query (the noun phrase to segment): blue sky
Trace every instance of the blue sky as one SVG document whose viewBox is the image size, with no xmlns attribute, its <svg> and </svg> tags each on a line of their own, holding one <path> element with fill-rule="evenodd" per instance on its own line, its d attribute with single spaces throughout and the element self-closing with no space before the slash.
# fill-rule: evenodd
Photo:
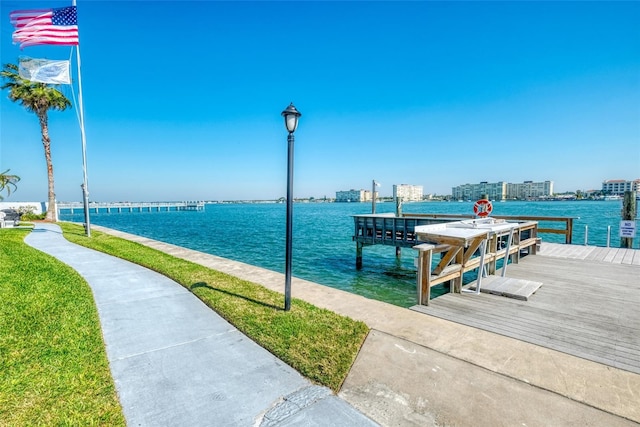
<svg viewBox="0 0 640 427">
<path fill-rule="evenodd" d="M 295 137 L 294 196 L 299 197 L 334 197 L 337 190 L 369 189 L 373 178 L 381 183 L 380 195 L 391 196 L 393 184 L 423 185 L 425 193 L 450 194 L 452 186 L 483 181 L 554 181 L 556 192 L 599 189 L 604 179 L 640 179 L 640 2 L 327 2 L 103 1 L 77 0 L 90 197 L 94 201 L 122 201 L 272 199 L 286 195 L 287 143 L 281 111 L 292 101 L 303 114 Z M 7 99 L 7 90 L 0 95 L 0 168 L 22 176 L 18 188 L 6 201 L 46 200 L 46 171 L 37 117 Z M 80 201 L 82 177 L 81 142 L 75 102 L 72 110 L 50 113 L 49 122 L 58 201 Z M 9 14 L 11 10 L 68 6 L 72 2 L 3 0 L 0 4 L 0 61 L 16 63 L 18 56 L 68 60 L 72 48 L 56 46 L 19 47 L 12 44 Z M 70 86 L 61 86 L 68 98 L 74 96 Z"/>
</svg>

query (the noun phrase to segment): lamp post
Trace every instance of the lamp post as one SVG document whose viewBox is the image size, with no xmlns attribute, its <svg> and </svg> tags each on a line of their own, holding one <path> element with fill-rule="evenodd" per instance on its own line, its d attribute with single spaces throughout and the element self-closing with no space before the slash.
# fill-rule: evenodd
<svg viewBox="0 0 640 427">
<path fill-rule="evenodd" d="M 84 176 L 85 180 L 81 185 L 83 195 L 83 199 L 84 213 L 85 221 L 83 225 L 85 229 L 85 233 L 87 237 L 91 237 L 90 217 L 89 214 L 89 206 L 88 191 L 86 183 L 86 172 Z"/>
<path fill-rule="evenodd" d="M 292 259 L 292 224 L 293 202 L 293 165 L 294 143 L 294 133 L 297 127 L 299 118 L 301 114 L 292 103 L 280 114 L 284 117 L 286 128 L 288 132 L 288 157 L 287 180 L 286 215 L 286 232 L 285 277 L 285 311 L 289 311 L 291 304 L 291 281 Z"/>
</svg>

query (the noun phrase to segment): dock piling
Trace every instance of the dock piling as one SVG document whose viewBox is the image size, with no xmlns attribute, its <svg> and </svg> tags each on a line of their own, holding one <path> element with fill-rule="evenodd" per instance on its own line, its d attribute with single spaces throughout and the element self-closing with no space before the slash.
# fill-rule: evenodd
<svg viewBox="0 0 640 427">
<path fill-rule="evenodd" d="M 624 195 L 622 211 L 622 221 L 635 221 L 637 213 L 636 206 L 636 191 L 625 191 Z M 633 248 L 633 237 L 621 237 L 620 242 L 620 248 Z"/>
</svg>

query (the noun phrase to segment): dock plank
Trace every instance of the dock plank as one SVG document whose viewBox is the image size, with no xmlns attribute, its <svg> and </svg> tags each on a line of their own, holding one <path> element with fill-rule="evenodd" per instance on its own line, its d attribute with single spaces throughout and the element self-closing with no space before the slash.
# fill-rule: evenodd
<svg viewBox="0 0 640 427">
<path fill-rule="evenodd" d="M 634 256 L 634 251 L 631 249 L 624 249 L 624 255 L 622 260 L 621 263 L 626 264 L 632 264 L 633 262 L 632 263 Z"/>
<path fill-rule="evenodd" d="M 625 254 L 625 250 L 623 249 L 619 249 L 611 262 L 617 264 L 622 264 Z"/>
<path fill-rule="evenodd" d="M 432 300 L 429 306 L 412 306 L 416 311 L 568 353 L 583 358 L 640 374 L 640 309 L 640 268 L 636 265 L 618 264 L 590 259 L 574 259 L 535 255 L 523 258 L 519 263 L 508 266 L 507 276 L 520 280 L 542 282 L 542 286 L 526 301 L 513 299 L 486 293 L 477 294 L 447 294 Z M 586 252 L 568 251 L 578 257 Z M 616 255 L 619 251 L 611 247 Z M 639 251 L 633 250 L 633 257 Z M 624 254 L 619 259 L 624 260 Z"/>
<path fill-rule="evenodd" d="M 604 261 L 605 256 L 609 253 L 610 248 L 600 247 L 595 247 L 594 249 L 585 259 L 597 261 Z"/>
<path fill-rule="evenodd" d="M 619 249 L 617 248 L 611 248 L 611 249 L 607 255 L 605 257 L 603 261 L 606 262 L 612 262 L 617 253 Z"/>
</svg>

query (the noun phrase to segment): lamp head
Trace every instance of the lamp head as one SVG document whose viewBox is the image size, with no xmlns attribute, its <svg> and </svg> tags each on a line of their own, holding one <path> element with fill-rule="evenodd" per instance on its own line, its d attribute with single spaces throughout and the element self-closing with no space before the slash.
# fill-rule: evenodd
<svg viewBox="0 0 640 427">
<path fill-rule="evenodd" d="M 291 133 L 295 132 L 298 124 L 298 118 L 302 115 L 295 107 L 292 102 L 285 110 L 281 113 L 285 120 L 285 125 L 288 132 Z"/>
</svg>

